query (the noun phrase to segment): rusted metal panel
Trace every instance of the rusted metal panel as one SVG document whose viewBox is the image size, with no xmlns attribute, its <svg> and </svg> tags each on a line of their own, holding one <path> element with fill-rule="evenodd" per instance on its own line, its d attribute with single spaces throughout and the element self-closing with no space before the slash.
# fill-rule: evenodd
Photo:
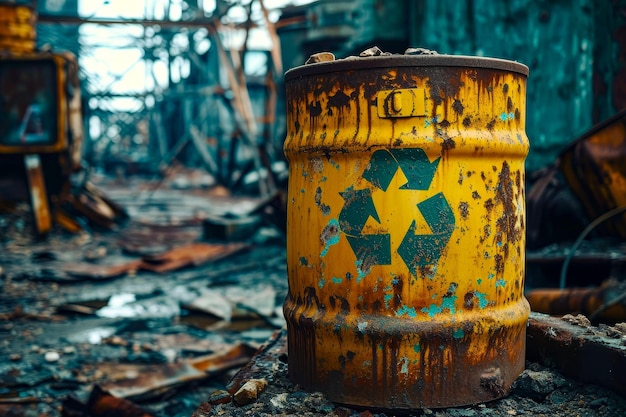
<svg viewBox="0 0 626 417">
<path fill-rule="evenodd" d="M 4 117 L 0 137 L 0 154 L 28 153 L 53 153 L 67 151 L 69 146 L 68 137 L 68 90 L 66 69 L 76 58 L 69 59 L 70 54 L 33 53 L 18 55 L 0 55 L 0 79 L 12 81 L 0 83 L 0 90 L 5 97 L 2 107 Z M 15 132 L 26 122 L 30 123 L 29 112 L 40 118 L 39 128 L 43 131 L 18 136 Z M 71 104 L 75 108 L 79 103 L 75 103 Z"/>
<path fill-rule="evenodd" d="M 573 143 L 560 157 L 559 165 L 567 182 L 585 208 L 591 219 L 596 218 L 611 210 L 619 207 L 626 206 L 626 109 L 608 120 L 596 126 Z M 626 238 L 626 215 L 622 214 L 606 222 L 602 227 L 611 234 Z"/>
<path fill-rule="evenodd" d="M 524 160 L 529 147 L 525 131 L 525 95 L 527 68 L 520 64 L 501 60 L 439 55 L 381 56 L 310 64 L 286 73 L 288 128 L 285 151 L 290 163 L 287 236 L 289 292 L 284 308 L 289 334 L 289 370 L 292 381 L 309 390 L 322 390 L 333 402 L 392 408 L 444 407 L 485 401 L 503 396 L 524 366 L 525 329 L 529 308 L 523 296 L 525 223 L 524 200 Z M 372 48 L 365 55 L 381 54 Z"/>
<path fill-rule="evenodd" d="M 49 232 L 51 228 L 51 216 L 46 187 L 44 179 L 44 175 L 39 154 L 24 155 L 24 160 L 27 178 L 29 187 L 31 204 L 36 226 L 36 229 L 39 234 L 45 234 Z"/>
</svg>

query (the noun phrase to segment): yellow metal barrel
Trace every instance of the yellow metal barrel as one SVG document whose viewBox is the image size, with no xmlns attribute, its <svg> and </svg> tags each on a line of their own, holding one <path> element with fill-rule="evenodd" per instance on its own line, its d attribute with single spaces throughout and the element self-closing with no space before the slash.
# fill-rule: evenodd
<svg viewBox="0 0 626 417">
<path fill-rule="evenodd" d="M 0 52 L 5 51 L 13 53 L 27 53 L 35 51 L 36 41 L 36 12 L 33 5 L 17 5 L 10 2 L 8 3 L 0 1 Z"/>
<path fill-rule="evenodd" d="M 283 309 L 288 322 L 289 378 L 307 390 L 322 390 L 332 401 L 373 407 L 396 408 L 445 407 L 481 402 L 504 396 L 524 366 L 525 330 L 530 308 L 523 295 L 525 230 L 524 161 L 530 147 L 524 130 L 527 67 L 515 62 L 486 58 L 434 55 L 398 55 L 348 59 L 304 65 L 285 74 L 288 131 L 284 149 L 289 162 L 288 231 L 287 237 L 289 292 Z"/>
</svg>

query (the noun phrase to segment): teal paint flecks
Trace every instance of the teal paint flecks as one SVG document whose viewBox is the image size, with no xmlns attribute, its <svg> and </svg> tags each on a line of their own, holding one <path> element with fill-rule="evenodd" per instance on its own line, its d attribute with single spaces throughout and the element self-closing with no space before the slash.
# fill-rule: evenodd
<svg viewBox="0 0 626 417">
<path fill-rule="evenodd" d="M 441 313 L 442 311 L 442 309 L 438 306 L 436 304 L 432 304 L 427 308 L 425 307 L 421 309 L 421 311 L 428 314 L 428 316 L 432 318 L 433 317 L 437 314 Z"/>
<path fill-rule="evenodd" d="M 330 247 L 338 243 L 340 238 L 339 227 L 339 223 L 337 219 L 331 219 L 326 227 L 322 233 L 322 241 L 325 242 L 325 246 L 323 250 L 320 255 L 322 258 L 326 255 Z M 326 231 L 335 231 L 332 233 Z"/>
<path fill-rule="evenodd" d="M 362 260 L 358 260 L 354 262 L 357 270 L 357 275 L 356 282 L 359 283 L 366 277 L 369 272 L 369 269 L 365 270 L 362 270 L 361 267 L 363 263 L 363 261 Z"/>
<path fill-rule="evenodd" d="M 338 284 L 342 283 L 343 279 L 339 277 L 334 277 L 331 279 L 333 283 Z"/>
<path fill-rule="evenodd" d="M 385 294 L 384 297 L 385 308 L 388 309 L 389 309 L 389 301 L 393 298 L 393 294 Z"/>
<path fill-rule="evenodd" d="M 421 345 L 418 343 L 413 345 L 413 349 L 415 353 L 419 353 L 421 350 Z"/>
<path fill-rule="evenodd" d="M 515 117 L 514 113 L 513 112 L 509 113 L 503 112 L 500 116 L 500 120 L 503 121 L 513 120 Z"/>
<path fill-rule="evenodd" d="M 327 281 L 323 278 L 322 278 L 318 281 L 318 285 L 320 289 L 324 287 L 326 282 Z"/>
<path fill-rule="evenodd" d="M 478 299 L 479 301 L 479 308 L 482 309 L 486 308 L 488 306 L 489 302 L 486 297 L 486 295 L 485 293 L 481 293 L 477 291 L 473 292 Z"/>
<path fill-rule="evenodd" d="M 412 318 L 416 317 L 416 311 L 414 307 L 409 307 L 405 305 L 396 311 L 396 315 L 399 317 L 406 315 Z"/>
<path fill-rule="evenodd" d="M 506 285 L 506 281 L 503 279 L 499 279 L 498 281 L 497 279 L 495 286 L 497 287 L 495 288 L 500 287 L 504 288 Z"/>
<path fill-rule="evenodd" d="M 444 296 L 441 305 L 432 304 L 427 308 L 425 307 L 421 309 L 422 312 L 427 313 L 429 317 L 433 317 L 437 314 L 442 313 L 444 309 L 448 309 L 451 314 L 456 314 L 455 303 L 457 296 L 454 295 L 450 296 Z"/>
<path fill-rule="evenodd" d="M 456 339 L 462 339 L 465 335 L 465 334 L 462 328 L 457 328 L 453 333 L 453 337 Z"/>
<path fill-rule="evenodd" d="M 455 302 L 457 298 L 458 297 L 453 295 L 453 296 L 444 297 L 441 305 L 441 309 L 448 309 L 450 313 L 451 314 L 455 314 Z"/>
<path fill-rule="evenodd" d="M 408 370 L 409 362 L 410 362 L 408 357 L 404 357 L 402 358 L 401 359 L 402 363 L 400 371 L 401 374 L 408 374 L 409 368 Z"/>
</svg>

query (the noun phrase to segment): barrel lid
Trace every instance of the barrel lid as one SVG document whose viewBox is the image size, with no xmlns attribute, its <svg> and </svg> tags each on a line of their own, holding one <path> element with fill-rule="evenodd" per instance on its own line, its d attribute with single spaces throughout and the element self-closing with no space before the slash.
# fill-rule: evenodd
<svg viewBox="0 0 626 417">
<path fill-rule="evenodd" d="M 385 53 L 377 56 L 356 56 L 335 60 L 308 64 L 291 69 L 284 74 L 285 82 L 296 78 L 327 73 L 363 69 L 405 67 L 455 67 L 478 68 L 515 72 L 528 77 L 529 68 L 525 65 L 518 62 L 503 59 L 471 56 L 436 54 L 438 53 L 411 55 L 413 54 L 395 55 Z"/>
</svg>

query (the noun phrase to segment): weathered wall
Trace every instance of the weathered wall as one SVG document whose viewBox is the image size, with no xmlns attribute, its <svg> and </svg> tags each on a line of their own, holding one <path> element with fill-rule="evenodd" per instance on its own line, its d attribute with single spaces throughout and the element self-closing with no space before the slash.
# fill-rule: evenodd
<svg viewBox="0 0 626 417">
<path fill-rule="evenodd" d="M 605 119 L 626 106 L 626 0 L 603 1 L 583 0 L 516 0 L 504 1 L 482 0 L 408 0 L 410 11 L 411 44 L 437 50 L 441 53 L 475 55 L 497 57 L 520 61 L 530 67 L 527 110 L 527 132 L 531 142 L 531 149 L 526 168 L 533 170 L 549 164 L 566 144 L 592 126 L 594 122 Z"/>
</svg>

